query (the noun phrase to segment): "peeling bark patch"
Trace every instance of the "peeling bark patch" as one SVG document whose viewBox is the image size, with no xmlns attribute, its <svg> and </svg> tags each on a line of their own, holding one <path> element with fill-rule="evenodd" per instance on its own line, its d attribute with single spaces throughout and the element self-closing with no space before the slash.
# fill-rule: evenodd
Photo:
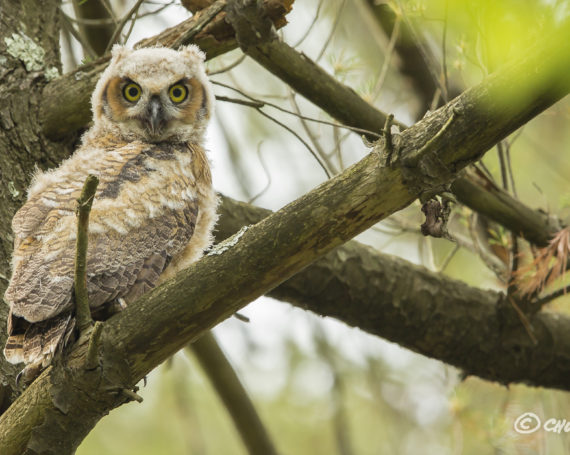
<svg viewBox="0 0 570 455">
<path fill-rule="evenodd" d="M 245 232 L 249 229 L 249 226 L 244 226 L 235 234 L 229 238 L 212 248 L 208 253 L 208 255 L 220 255 L 231 248 L 236 245 Z"/>
</svg>

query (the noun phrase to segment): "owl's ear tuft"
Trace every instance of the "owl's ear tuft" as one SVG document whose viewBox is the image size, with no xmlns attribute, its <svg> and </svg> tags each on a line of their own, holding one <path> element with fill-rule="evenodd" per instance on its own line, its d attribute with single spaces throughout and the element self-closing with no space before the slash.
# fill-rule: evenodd
<svg viewBox="0 0 570 455">
<path fill-rule="evenodd" d="M 183 46 L 179 48 L 179 52 L 181 52 L 185 58 L 194 59 L 198 58 L 201 62 L 205 62 L 205 54 L 198 46 L 191 44 L 192 45 Z"/>
<path fill-rule="evenodd" d="M 129 49 L 125 46 L 118 44 L 114 44 L 116 45 L 113 45 L 111 53 L 113 62 L 117 62 L 126 57 L 132 53 L 132 50 Z"/>
</svg>

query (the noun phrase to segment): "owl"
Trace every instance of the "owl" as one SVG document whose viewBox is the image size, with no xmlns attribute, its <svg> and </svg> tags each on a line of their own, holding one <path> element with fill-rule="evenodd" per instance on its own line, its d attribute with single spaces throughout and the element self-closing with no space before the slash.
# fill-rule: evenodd
<svg viewBox="0 0 570 455">
<path fill-rule="evenodd" d="M 90 214 L 87 260 L 87 291 L 92 314 L 95 319 L 104 319 L 198 259 L 212 241 L 212 230 L 216 220 L 217 197 L 212 186 L 210 167 L 203 145 L 205 131 L 212 111 L 214 97 L 204 69 L 204 54 L 195 46 L 184 47 L 177 51 L 161 47 L 132 50 L 115 45 L 110 63 L 99 80 L 92 96 L 93 126 L 83 135 L 81 145 L 72 156 L 54 170 L 36 173 L 29 188 L 27 202 L 13 217 L 14 248 L 11 279 L 4 297 L 10 307 L 5 357 L 12 363 L 24 363 L 23 378 L 34 378 L 73 337 L 75 325 L 74 280 L 74 263 L 77 223 L 76 212 L 77 201 L 88 174 L 95 174 L 100 180 Z"/>
</svg>

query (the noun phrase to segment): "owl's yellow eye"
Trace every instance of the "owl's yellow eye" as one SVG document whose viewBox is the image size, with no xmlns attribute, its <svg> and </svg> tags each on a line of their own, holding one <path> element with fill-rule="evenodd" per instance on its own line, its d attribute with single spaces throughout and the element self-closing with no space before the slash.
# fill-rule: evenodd
<svg viewBox="0 0 570 455">
<path fill-rule="evenodd" d="M 130 82 L 124 87 L 123 91 L 123 95 L 127 101 L 135 103 L 140 97 L 142 92 L 140 87 L 135 83 L 134 82 Z"/>
<path fill-rule="evenodd" d="M 185 100 L 188 94 L 188 90 L 187 89 L 184 85 L 179 83 L 172 86 L 169 90 L 169 94 L 171 101 L 177 104 L 178 104 Z"/>
</svg>

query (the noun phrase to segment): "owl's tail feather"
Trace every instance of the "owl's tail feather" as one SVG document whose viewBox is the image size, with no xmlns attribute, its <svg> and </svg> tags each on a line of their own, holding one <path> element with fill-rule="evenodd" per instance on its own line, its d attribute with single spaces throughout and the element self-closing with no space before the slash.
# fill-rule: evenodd
<svg viewBox="0 0 570 455">
<path fill-rule="evenodd" d="M 4 355 L 9 362 L 15 364 L 24 362 L 26 366 L 20 374 L 20 379 L 26 383 L 30 382 L 45 368 L 50 364 L 52 359 L 57 352 L 60 352 L 67 343 L 73 332 L 75 325 L 75 320 L 70 313 L 65 313 L 54 318 L 31 324 L 27 323 L 27 321 L 23 324 L 17 324 L 26 326 L 24 333 L 14 333 L 9 336 L 4 350 Z"/>
</svg>

